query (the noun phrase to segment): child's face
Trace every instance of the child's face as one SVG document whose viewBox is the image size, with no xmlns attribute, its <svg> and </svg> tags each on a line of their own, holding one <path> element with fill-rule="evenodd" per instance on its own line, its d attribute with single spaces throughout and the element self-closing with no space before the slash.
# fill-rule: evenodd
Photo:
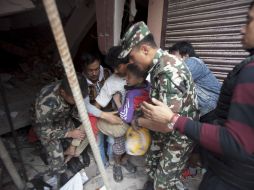
<svg viewBox="0 0 254 190">
<path fill-rule="evenodd" d="M 143 82 L 143 78 L 135 76 L 135 75 L 128 71 L 127 70 L 126 81 L 128 86 L 133 86 L 139 84 Z"/>
</svg>

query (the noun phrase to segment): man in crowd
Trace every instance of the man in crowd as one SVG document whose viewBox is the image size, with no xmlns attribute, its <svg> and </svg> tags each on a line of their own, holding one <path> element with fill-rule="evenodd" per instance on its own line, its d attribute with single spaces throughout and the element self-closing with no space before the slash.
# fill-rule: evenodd
<svg viewBox="0 0 254 190">
<path fill-rule="evenodd" d="M 222 190 L 226 189 L 235 190 L 239 189 L 246 190 L 250 190 L 254 189 L 254 140 L 254 119 L 253 115 L 254 111 L 254 27 L 254 0 L 250 6 L 247 18 L 247 22 L 241 31 L 243 35 L 242 40 L 243 47 L 250 52 L 250 55 L 229 73 L 222 86 L 221 91 L 216 109 L 215 125 L 197 122 L 179 115 L 162 103 L 154 99 L 153 102 L 155 105 L 144 103 L 143 110 L 146 118 L 165 125 L 167 122 L 171 127 L 169 128 L 165 127 L 158 130 L 165 132 L 173 133 L 176 131 L 186 135 L 198 143 L 207 150 L 204 156 L 204 161 L 207 166 L 207 170 L 198 189 L 203 190 Z"/>
<path fill-rule="evenodd" d="M 98 108 L 103 108 L 107 106 L 111 101 L 116 94 L 121 94 L 122 98 L 122 103 L 125 96 L 125 91 L 124 87 L 126 84 L 125 76 L 126 74 L 126 70 L 128 59 L 124 58 L 125 59 L 119 59 L 118 56 L 121 51 L 121 46 L 113 46 L 109 51 L 106 57 L 106 63 L 114 70 L 114 74 L 111 75 L 105 82 L 103 86 L 100 91 L 99 95 L 95 98 L 96 103 L 95 103 Z M 125 140 L 124 135 L 126 131 L 128 126 L 124 124 L 119 125 L 115 126 L 105 122 L 101 125 L 97 125 L 100 131 L 102 131 L 105 135 L 114 137 L 113 152 L 114 156 L 113 175 L 115 182 L 119 182 L 123 180 L 123 176 L 121 166 L 124 166 L 129 172 L 134 173 L 137 169 L 128 161 L 126 156 L 124 156 L 125 152 Z M 115 135 L 120 134 L 122 135 Z"/>
<path fill-rule="evenodd" d="M 82 72 L 83 76 L 86 78 L 88 85 L 88 93 L 91 105 L 95 105 L 96 101 L 95 100 L 105 82 L 109 77 L 111 73 L 110 70 L 101 66 L 101 59 L 98 54 L 94 53 L 85 53 L 81 56 Z M 94 114 L 95 116 L 106 120 L 113 124 L 121 123 L 121 119 L 110 112 L 101 112 L 97 114 Z M 97 135 L 98 147 L 99 145 L 100 152 L 103 162 L 105 166 L 109 166 L 105 155 L 104 142 L 104 135 L 103 133 L 99 131 Z M 112 137 L 108 137 L 108 156 L 110 160 L 113 157 L 112 152 L 112 147 L 113 139 L 110 138 Z M 112 111 L 112 107 L 109 103 L 106 108 L 102 109 L 104 111 Z"/>
<path fill-rule="evenodd" d="M 198 56 L 195 51 L 191 43 L 190 43 L 186 41 L 182 41 L 175 44 L 170 48 L 169 47 L 169 52 L 177 56 L 178 58 L 183 60 L 186 64 L 192 75 L 193 81 L 194 79 L 196 94 L 197 92 L 199 110 L 200 112 L 200 121 L 205 122 L 212 122 L 214 118 L 213 110 L 214 110 L 217 104 L 218 99 L 220 91 L 221 85 L 219 82 L 210 70 Z"/>
<path fill-rule="evenodd" d="M 105 81 L 110 75 L 111 74 L 110 70 L 101 66 L 101 60 L 100 56 L 96 53 L 83 53 L 81 57 L 82 71 L 82 75 L 87 79 L 89 96 L 91 104 L 93 104 L 95 103 L 95 99 L 99 93 L 99 92 L 103 85 Z"/>
<path fill-rule="evenodd" d="M 142 21 L 133 25 L 125 34 L 121 42 L 123 50 L 120 55 L 119 58 L 129 57 L 130 62 L 138 65 L 142 70 L 146 71 L 150 74 L 151 88 L 150 96 L 161 100 L 176 112 L 192 118 L 198 118 L 196 97 L 194 91 L 194 84 L 192 80 L 191 75 L 186 66 L 178 59 L 159 48 L 156 45 L 152 35 L 147 27 Z M 184 187 L 180 180 L 181 173 L 184 168 L 189 155 L 193 148 L 193 144 L 191 140 L 177 132 L 166 134 L 156 132 L 152 134 L 152 144 L 146 158 L 147 170 L 149 176 L 149 180 L 145 185 L 144 189 L 151 189 L 155 188 L 156 190 L 173 189 L 183 189 Z M 161 126 L 142 117 L 137 117 L 132 124 L 133 125 L 141 126 L 149 129 L 160 128 Z"/>
</svg>

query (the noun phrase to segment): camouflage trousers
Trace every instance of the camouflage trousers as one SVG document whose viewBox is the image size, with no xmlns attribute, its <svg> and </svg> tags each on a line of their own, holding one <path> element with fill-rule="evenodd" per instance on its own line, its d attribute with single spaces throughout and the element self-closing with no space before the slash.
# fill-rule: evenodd
<svg viewBox="0 0 254 190">
<path fill-rule="evenodd" d="M 44 147 L 47 153 L 49 166 L 50 168 L 50 172 L 57 173 L 63 173 L 65 172 L 67 167 L 65 163 L 64 162 L 64 152 L 63 143 L 68 143 L 67 147 L 71 142 L 70 139 L 54 139 L 49 142 L 45 143 L 46 142 L 42 142 L 42 144 Z"/>
<path fill-rule="evenodd" d="M 35 131 L 39 138 L 47 154 L 47 158 L 49 165 L 49 172 L 60 173 L 66 172 L 65 171 L 67 167 L 65 163 L 64 162 L 64 149 L 66 149 L 71 143 L 72 139 L 70 138 L 58 138 L 54 136 L 52 136 L 49 126 L 44 125 L 42 126 L 35 125 Z M 72 122 L 68 122 L 59 126 L 64 126 L 64 129 L 71 130 L 75 128 L 74 124 Z M 59 127 L 55 127 L 60 130 L 63 127 Z"/>
<path fill-rule="evenodd" d="M 149 151 L 146 156 L 146 171 L 150 178 L 154 180 L 154 188 L 157 189 L 159 188 L 164 190 L 174 190 L 185 189 L 180 179 L 183 170 L 185 166 L 191 152 L 194 146 L 193 142 L 185 136 L 180 134 L 176 131 L 166 134 L 155 132 L 152 133 L 152 143 Z"/>
</svg>

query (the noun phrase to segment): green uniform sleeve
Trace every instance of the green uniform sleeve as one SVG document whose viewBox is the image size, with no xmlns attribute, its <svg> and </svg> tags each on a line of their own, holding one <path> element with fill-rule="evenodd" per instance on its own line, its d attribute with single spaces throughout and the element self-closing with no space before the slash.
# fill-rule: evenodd
<svg viewBox="0 0 254 190">
<path fill-rule="evenodd" d="M 173 112 L 180 113 L 183 105 L 183 101 L 184 101 L 183 97 L 187 90 L 184 84 L 184 80 L 176 71 L 175 73 L 167 71 L 164 71 L 157 75 L 154 88 L 153 87 L 151 96 L 161 101 L 166 104 L 171 108 Z"/>
</svg>

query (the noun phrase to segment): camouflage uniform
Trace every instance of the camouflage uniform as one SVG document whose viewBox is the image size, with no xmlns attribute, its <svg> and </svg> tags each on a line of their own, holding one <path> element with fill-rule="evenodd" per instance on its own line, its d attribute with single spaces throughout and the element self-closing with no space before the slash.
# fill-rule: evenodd
<svg viewBox="0 0 254 190">
<path fill-rule="evenodd" d="M 151 77 L 151 86 L 150 97 L 158 99 L 168 105 L 173 111 L 181 115 L 193 118 L 198 118 L 197 99 L 196 95 L 194 92 L 194 84 L 189 71 L 185 65 L 179 60 L 165 51 L 158 49 L 153 59 L 149 73 Z M 156 132 L 152 132 L 152 143 L 146 157 L 147 171 L 148 175 L 154 180 L 154 189 L 184 189 L 184 187 L 180 180 L 181 173 L 184 168 L 189 156 L 189 155 L 193 148 L 193 142 L 185 136 L 176 131 L 167 134 Z M 126 33 L 122 41 L 122 46 L 124 50 L 120 53 L 120 58 L 127 56 L 135 45 L 137 45 L 143 38 L 147 36 L 150 32 L 146 25 L 142 21 L 133 25 Z"/>
<path fill-rule="evenodd" d="M 190 73 L 184 64 L 166 52 L 159 49 L 156 54 L 153 60 L 153 65 L 154 65 L 150 71 L 152 89 L 150 93 L 151 97 L 158 99 L 166 104 L 175 112 L 181 115 L 193 118 L 197 118 L 197 105 L 196 96 L 194 92 L 194 85 Z M 192 141 L 185 136 L 176 131 L 172 131 L 174 132 L 166 134 L 155 132 L 152 135 L 153 139 L 152 144 L 146 158 L 148 175 L 154 180 L 156 188 L 169 189 L 181 189 L 183 186 L 180 180 L 181 173 L 189 157 L 190 152 L 192 151 L 193 145 Z"/>
<path fill-rule="evenodd" d="M 48 159 L 50 168 L 53 172 L 62 173 L 66 170 L 66 166 L 64 163 L 64 159 L 62 143 L 61 143 L 65 137 L 66 133 L 71 130 L 75 128 L 71 115 L 73 106 L 71 106 L 65 102 L 65 100 L 59 95 L 59 91 L 60 81 L 47 86 L 42 89 L 37 97 L 35 102 L 34 113 L 34 119 L 33 124 L 34 122 L 35 131 L 38 136 L 48 155 Z"/>
</svg>

